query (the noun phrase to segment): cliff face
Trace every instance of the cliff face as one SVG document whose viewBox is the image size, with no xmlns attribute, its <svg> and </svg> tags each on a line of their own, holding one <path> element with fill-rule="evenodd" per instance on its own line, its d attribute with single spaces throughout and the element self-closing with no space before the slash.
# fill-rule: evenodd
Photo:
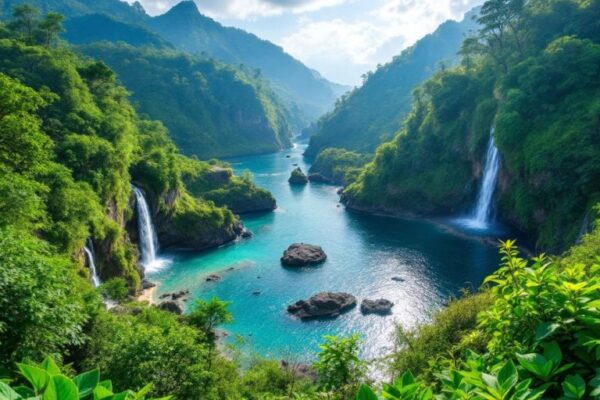
<svg viewBox="0 0 600 400">
<path fill-rule="evenodd" d="M 359 175 L 345 190 L 344 195 L 348 206 L 368 210 L 386 210 L 432 214 L 459 215 L 472 207 L 477 189 L 481 184 L 481 172 L 491 126 L 495 126 L 494 137 L 501 159 L 501 170 L 495 193 L 495 207 L 501 220 L 528 234 L 542 251 L 559 253 L 578 239 L 585 216 L 600 197 L 600 158 L 599 121 L 600 100 L 597 94 L 600 89 L 600 33 L 587 29 L 588 23 L 572 24 L 552 26 L 552 35 L 542 29 L 530 32 L 526 52 L 516 49 L 500 63 L 490 56 L 467 60 L 460 67 L 438 73 L 416 92 L 416 101 L 404 127 L 394 140 L 379 147 L 373 162 L 365 166 Z M 528 10 L 522 26 L 542 26 L 548 17 L 562 15 L 561 7 L 544 3 L 545 7 Z M 599 13 L 591 5 L 583 3 L 572 10 L 571 20 L 583 20 Z"/>
</svg>

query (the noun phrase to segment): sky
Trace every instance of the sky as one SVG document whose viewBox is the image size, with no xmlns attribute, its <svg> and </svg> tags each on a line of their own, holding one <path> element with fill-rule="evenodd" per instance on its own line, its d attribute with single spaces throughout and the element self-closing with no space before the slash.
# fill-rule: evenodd
<svg viewBox="0 0 600 400">
<path fill-rule="evenodd" d="M 234 26 L 255 34 L 280 46 L 287 52 L 332 81 L 348 85 L 359 85 L 363 74 L 386 62 L 425 35 L 434 31 L 438 25 L 449 19 L 460 20 L 465 12 L 485 0 L 194 0 L 200 11 L 227 26 Z M 150 15 L 162 14 L 181 0 L 139 0 Z"/>
</svg>

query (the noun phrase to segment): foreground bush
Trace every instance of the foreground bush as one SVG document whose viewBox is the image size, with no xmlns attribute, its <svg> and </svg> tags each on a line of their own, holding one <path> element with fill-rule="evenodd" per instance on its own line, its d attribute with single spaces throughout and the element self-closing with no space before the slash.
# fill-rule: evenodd
<svg viewBox="0 0 600 400">
<path fill-rule="evenodd" d="M 100 380 L 100 372 L 96 369 L 88 371 L 71 378 L 63 374 L 52 358 L 47 357 L 40 364 L 25 362 L 17 364 L 20 374 L 19 381 L 26 381 L 27 385 L 9 385 L 10 379 L 3 379 L 0 383 L 0 399 L 5 400 L 36 399 L 75 400 L 83 399 L 106 400 L 151 400 L 146 396 L 152 386 L 147 385 L 137 392 L 129 390 L 114 394 L 111 380 Z M 166 400 L 171 397 L 164 397 L 160 400 Z"/>
</svg>

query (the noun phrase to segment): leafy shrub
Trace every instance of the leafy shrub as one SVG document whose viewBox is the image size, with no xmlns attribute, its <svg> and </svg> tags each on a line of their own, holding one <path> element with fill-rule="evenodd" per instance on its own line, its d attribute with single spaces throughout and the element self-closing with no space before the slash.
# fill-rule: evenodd
<svg viewBox="0 0 600 400">
<path fill-rule="evenodd" d="M 52 358 L 47 357 L 39 364 L 28 362 L 18 363 L 21 379 L 27 381 L 29 386 L 22 385 L 10 387 L 8 383 L 0 381 L 0 399 L 6 400 L 37 399 L 77 400 L 81 399 L 114 400 L 152 400 L 146 396 L 152 387 L 148 385 L 136 392 L 129 390 L 114 394 L 111 380 L 100 380 L 100 372 L 96 369 L 85 372 L 71 378 L 63 374 Z M 163 397 L 162 400 L 166 400 L 170 397 Z"/>
<path fill-rule="evenodd" d="M 112 300 L 119 302 L 121 302 L 127 299 L 129 292 L 129 288 L 126 280 L 122 278 L 117 278 L 110 279 L 103 283 L 100 287 L 100 292 L 105 296 Z"/>
</svg>

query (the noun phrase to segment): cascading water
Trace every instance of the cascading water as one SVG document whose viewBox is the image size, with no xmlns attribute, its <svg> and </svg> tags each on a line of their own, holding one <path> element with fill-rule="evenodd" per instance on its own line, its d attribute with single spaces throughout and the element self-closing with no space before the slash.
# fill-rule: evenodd
<svg viewBox="0 0 600 400">
<path fill-rule="evenodd" d="M 98 275 L 96 267 L 93 249 L 91 241 L 88 240 L 85 247 L 84 246 L 84 251 L 86 254 L 88 261 L 91 277 L 92 282 L 95 287 L 100 287 L 101 281 Z"/>
<path fill-rule="evenodd" d="M 157 251 L 159 246 L 153 225 L 148 205 L 142 191 L 133 185 L 133 189 L 136 199 L 138 216 L 139 241 L 141 256 L 141 262 L 145 272 L 153 272 L 161 268 L 165 264 L 165 260 L 157 258 Z"/>
<path fill-rule="evenodd" d="M 492 203 L 498 177 L 498 173 L 500 169 L 500 156 L 494 141 L 494 127 L 491 128 L 489 143 L 487 150 L 483 177 L 476 204 L 471 217 L 464 221 L 467 226 L 476 229 L 486 229 L 490 224 L 492 213 Z"/>
</svg>

